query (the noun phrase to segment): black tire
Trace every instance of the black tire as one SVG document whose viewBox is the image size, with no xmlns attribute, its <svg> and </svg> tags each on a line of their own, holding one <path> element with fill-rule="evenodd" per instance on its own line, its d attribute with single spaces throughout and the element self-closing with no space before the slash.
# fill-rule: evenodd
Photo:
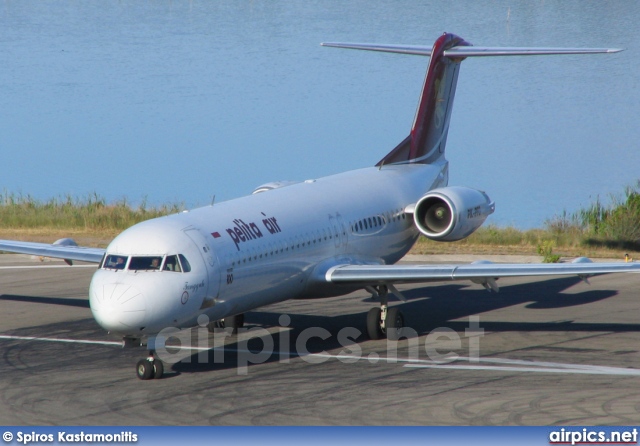
<svg viewBox="0 0 640 446">
<path fill-rule="evenodd" d="M 371 340 L 378 340 L 384 337 L 380 323 L 381 321 L 381 308 L 375 307 L 370 309 L 367 315 L 367 334 Z"/>
<path fill-rule="evenodd" d="M 222 320 L 223 328 L 227 329 L 231 329 L 231 334 L 235 335 L 238 333 L 238 329 L 244 327 L 244 314 L 238 314 L 238 315 L 227 317 Z"/>
<path fill-rule="evenodd" d="M 211 323 L 207 326 L 209 332 L 214 333 L 220 329 L 230 329 L 230 333 L 234 335 L 238 333 L 238 329 L 244 327 L 244 314 L 238 314 L 238 315 L 227 317 L 223 319 L 217 320 Z"/>
<path fill-rule="evenodd" d="M 207 329 L 209 333 L 215 333 L 220 328 L 219 325 L 219 321 L 214 321 L 208 324 L 207 325 Z"/>
<path fill-rule="evenodd" d="M 152 363 L 153 375 L 153 379 L 161 379 L 163 375 L 164 371 L 164 367 L 162 362 L 158 359 L 154 359 Z"/>
<path fill-rule="evenodd" d="M 404 325 L 404 318 L 402 313 L 398 307 L 388 308 L 386 320 L 386 331 L 387 339 L 392 340 L 398 340 L 402 337 Z"/>
<path fill-rule="evenodd" d="M 239 328 L 243 328 L 244 326 L 245 321 L 245 317 L 244 313 L 243 313 L 236 316 L 237 318 L 237 327 Z"/>
<path fill-rule="evenodd" d="M 147 380 L 151 379 L 154 371 L 152 362 L 145 358 L 138 361 L 136 368 L 136 373 L 138 378 L 142 380 Z"/>
</svg>

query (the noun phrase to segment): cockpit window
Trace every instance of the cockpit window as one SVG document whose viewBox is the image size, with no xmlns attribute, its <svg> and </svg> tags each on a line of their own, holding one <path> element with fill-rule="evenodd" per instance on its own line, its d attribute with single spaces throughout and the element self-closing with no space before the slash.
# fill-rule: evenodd
<svg viewBox="0 0 640 446">
<path fill-rule="evenodd" d="M 189 272 L 191 271 L 191 267 L 188 261 L 185 257 L 184 255 L 180 254 L 178 256 L 182 265 L 182 270 L 185 272 Z"/>
<path fill-rule="evenodd" d="M 131 257 L 129 262 L 129 257 L 120 255 L 106 255 L 103 259 L 100 267 L 106 269 L 124 270 L 126 268 L 131 271 L 157 271 L 186 272 L 190 272 L 192 267 L 184 255 L 180 254 L 178 255 L 169 255 L 164 258 L 164 256 L 137 256 Z"/>
<path fill-rule="evenodd" d="M 182 270 L 180 264 L 176 255 L 172 255 L 174 256 L 167 256 L 163 267 L 163 271 L 182 272 Z"/>
<path fill-rule="evenodd" d="M 162 262 L 162 256 L 142 256 L 138 257 L 132 257 L 128 269 L 137 271 L 144 270 L 159 270 Z"/>
<path fill-rule="evenodd" d="M 114 255 L 108 255 L 104 261 L 103 267 L 107 269 L 111 269 L 122 270 L 124 269 L 128 259 L 126 256 Z"/>
</svg>

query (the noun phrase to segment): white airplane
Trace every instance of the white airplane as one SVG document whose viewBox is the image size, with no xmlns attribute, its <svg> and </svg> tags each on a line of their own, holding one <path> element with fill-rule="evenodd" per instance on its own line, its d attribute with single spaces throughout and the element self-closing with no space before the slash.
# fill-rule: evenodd
<svg viewBox="0 0 640 446">
<path fill-rule="evenodd" d="M 243 324 L 243 313 L 284 300 L 339 296 L 364 287 L 380 300 L 380 306 L 370 310 L 365 321 L 370 339 L 401 337 L 404 317 L 397 306 L 388 307 L 388 292 L 403 300 L 395 284 L 468 279 L 497 292 L 496 278 L 508 276 L 577 275 L 583 278 L 595 274 L 640 271 L 640 263 L 593 263 L 584 257 L 567 264 L 493 264 L 486 262 L 463 265 L 395 265 L 411 248 L 421 233 L 432 240 L 447 242 L 463 239 L 479 228 L 494 209 L 494 204 L 484 192 L 465 187 L 448 186 L 448 163 L 445 157 L 445 147 L 460 64 L 467 57 L 494 56 L 611 53 L 617 49 L 535 48 L 499 48 L 475 47 L 454 34 L 444 33 L 432 47 L 329 43 L 322 45 L 338 47 L 431 56 L 410 135 L 374 166 L 302 182 L 275 182 L 258 187 L 252 195 L 139 223 L 121 233 L 104 249 L 80 247 L 68 238 L 49 244 L 0 240 L 0 250 L 100 264 L 89 287 L 90 308 L 95 319 L 106 331 L 122 336 L 124 346 L 139 345 L 148 337 L 149 356 L 139 361 L 135 370 L 140 379 L 161 378 L 164 364 L 153 355 L 154 336 L 167 327 L 187 328 L 196 326 L 198 317 L 203 314 L 220 325 L 236 329 Z"/>
</svg>

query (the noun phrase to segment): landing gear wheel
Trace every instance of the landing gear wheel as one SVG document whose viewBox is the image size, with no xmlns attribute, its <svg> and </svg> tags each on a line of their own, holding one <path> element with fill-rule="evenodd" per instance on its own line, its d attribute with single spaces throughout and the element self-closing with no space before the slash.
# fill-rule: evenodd
<svg viewBox="0 0 640 446">
<path fill-rule="evenodd" d="M 225 328 L 231 328 L 234 335 L 238 333 L 238 329 L 244 327 L 244 314 L 239 314 L 234 316 L 228 317 L 223 320 L 224 322 Z"/>
<path fill-rule="evenodd" d="M 243 313 L 235 316 L 236 320 L 236 324 L 237 328 L 242 328 L 244 327 L 245 317 L 244 313 Z"/>
<path fill-rule="evenodd" d="M 136 373 L 137 377 L 141 380 L 158 379 L 162 378 L 164 371 L 164 366 L 161 360 L 157 359 L 155 356 L 155 351 L 150 349 L 149 354 L 146 358 L 142 359 L 137 363 L 136 368 Z"/>
<path fill-rule="evenodd" d="M 238 329 L 244 327 L 244 314 L 238 314 L 238 315 L 227 317 L 223 319 L 218 320 L 208 325 L 209 332 L 213 332 L 217 329 L 231 329 L 231 334 L 234 335 L 238 333 Z"/>
<path fill-rule="evenodd" d="M 151 379 L 154 372 L 153 363 L 146 358 L 138 361 L 136 368 L 136 373 L 138 378 L 142 380 L 147 380 Z"/>
<path fill-rule="evenodd" d="M 154 359 L 152 362 L 153 375 L 153 379 L 158 379 L 162 378 L 164 371 L 164 367 L 162 362 L 158 359 Z"/>
<path fill-rule="evenodd" d="M 367 319 L 367 333 L 370 339 L 374 340 L 378 340 L 385 337 L 390 340 L 398 340 L 403 336 L 404 318 L 402 313 L 398 307 L 388 308 L 388 285 L 380 285 L 379 286 L 366 288 L 372 293 L 372 297 L 380 299 L 380 308 L 373 308 L 368 312 Z"/>
<path fill-rule="evenodd" d="M 370 339 L 374 340 L 378 340 L 384 338 L 384 334 L 381 327 L 381 309 L 374 307 L 369 310 L 367 317 L 367 333 Z"/>
<path fill-rule="evenodd" d="M 404 326 L 404 318 L 402 313 L 398 307 L 394 307 L 387 310 L 386 321 L 386 331 L 387 339 L 398 341 L 402 336 L 402 330 Z"/>
<path fill-rule="evenodd" d="M 219 329 L 224 328 L 225 327 L 221 326 L 221 320 L 216 320 L 206 325 L 209 333 L 214 333 Z"/>
</svg>

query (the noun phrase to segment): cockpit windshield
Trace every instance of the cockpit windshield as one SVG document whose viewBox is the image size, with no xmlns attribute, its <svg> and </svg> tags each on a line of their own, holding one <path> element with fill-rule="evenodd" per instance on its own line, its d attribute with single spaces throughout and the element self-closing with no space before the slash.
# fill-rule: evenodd
<svg viewBox="0 0 640 446">
<path fill-rule="evenodd" d="M 163 267 L 163 271 L 182 272 L 181 266 L 176 255 L 172 255 L 174 256 L 167 256 Z"/>
<path fill-rule="evenodd" d="M 128 269 L 136 271 L 145 270 L 159 270 L 162 262 L 162 256 L 133 256 Z"/>
<path fill-rule="evenodd" d="M 108 269 L 122 270 L 126 268 L 131 271 L 166 271 L 182 273 L 187 273 L 191 271 L 191 267 L 185 256 L 181 254 L 176 255 L 158 256 L 132 256 L 129 261 L 129 257 L 120 255 L 107 255 L 101 265 L 101 268 Z"/>
<path fill-rule="evenodd" d="M 111 269 L 122 270 L 125 268 L 128 258 L 129 257 L 117 255 L 108 255 L 103 263 L 103 267 L 107 269 Z"/>
<path fill-rule="evenodd" d="M 185 257 L 184 255 L 180 254 L 178 256 L 182 265 L 183 271 L 185 272 L 189 272 L 191 271 L 191 267 L 188 261 Z"/>
</svg>

